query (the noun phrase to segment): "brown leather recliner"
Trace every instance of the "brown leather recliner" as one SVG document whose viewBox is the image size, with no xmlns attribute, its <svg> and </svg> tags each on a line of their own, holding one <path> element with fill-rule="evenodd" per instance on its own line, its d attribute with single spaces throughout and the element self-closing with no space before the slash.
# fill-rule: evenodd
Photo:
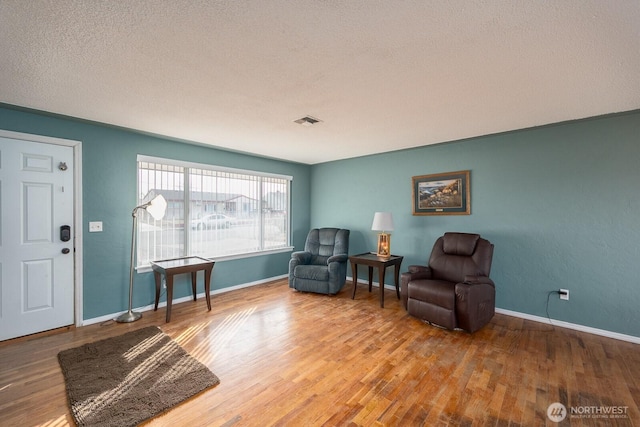
<svg viewBox="0 0 640 427">
<path fill-rule="evenodd" d="M 409 271 L 401 274 L 401 302 L 410 315 L 451 330 L 459 328 L 472 333 L 487 324 L 495 314 L 495 284 L 489 277 L 491 267 L 494 245 L 477 234 L 459 233 L 446 233 L 435 242 L 427 266 L 413 265 L 409 267 Z"/>
</svg>

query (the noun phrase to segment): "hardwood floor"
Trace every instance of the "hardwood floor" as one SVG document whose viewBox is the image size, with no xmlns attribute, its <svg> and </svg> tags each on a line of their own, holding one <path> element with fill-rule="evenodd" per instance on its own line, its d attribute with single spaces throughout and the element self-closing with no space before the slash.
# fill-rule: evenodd
<svg viewBox="0 0 640 427">
<path fill-rule="evenodd" d="M 350 282 L 336 297 L 293 292 L 284 280 L 212 296 L 213 311 L 207 313 L 205 299 L 173 305 L 171 323 L 165 323 L 165 309 L 145 313 L 140 321 L 130 324 L 93 325 L 64 332 L 0 343 L 0 426 L 57 426 L 74 425 L 68 410 L 63 378 L 55 355 L 61 350 L 150 325 L 157 325 L 221 378 L 222 383 L 149 422 L 149 426 L 443 426 L 451 425 L 496 426 L 561 426 L 640 425 L 640 346 L 633 344 L 497 314 L 489 325 L 472 335 L 459 331 L 451 332 L 427 325 L 405 313 L 392 291 L 385 291 L 385 308 L 379 308 L 377 289 L 368 294 L 366 285 L 359 285 L 355 300 L 351 300 Z M 582 412 L 583 419 L 570 415 L 558 425 L 547 418 L 547 407 L 556 401 Z M 626 411 L 625 418 L 586 418 L 585 410 L 614 406 Z"/>
</svg>

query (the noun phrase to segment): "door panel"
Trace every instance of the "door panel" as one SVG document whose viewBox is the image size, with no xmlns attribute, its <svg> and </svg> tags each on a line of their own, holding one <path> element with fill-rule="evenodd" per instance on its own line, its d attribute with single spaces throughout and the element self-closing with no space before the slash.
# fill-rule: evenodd
<svg viewBox="0 0 640 427">
<path fill-rule="evenodd" d="M 52 202 L 53 198 L 52 189 L 52 185 L 40 183 L 24 183 L 22 199 L 25 202 L 22 211 L 23 216 L 21 226 L 23 230 L 23 244 L 49 243 L 53 243 L 52 210 Z"/>
<path fill-rule="evenodd" d="M 53 158 L 50 156 L 46 156 L 29 153 L 22 153 L 21 155 L 23 162 L 23 171 L 46 172 L 53 172 Z"/>
<path fill-rule="evenodd" d="M 24 305 L 23 312 L 28 312 L 53 308 L 52 299 L 54 287 L 52 282 L 53 264 L 53 260 L 50 259 L 46 260 L 38 260 L 28 261 L 23 263 L 23 274 L 21 280 L 22 294 Z"/>
<path fill-rule="evenodd" d="M 71 228 L 71 239 L 66 242 L 61 241 L 58 231 L 62 225 L 74 224 L 73 215 L 73 147 L 0 137 L 0 328 L 0 340 L 7 339 L 74 324 L 74 230 Z M 70 249 L 67 254 L 62 253 L 65 248 Z"/>
</svg>

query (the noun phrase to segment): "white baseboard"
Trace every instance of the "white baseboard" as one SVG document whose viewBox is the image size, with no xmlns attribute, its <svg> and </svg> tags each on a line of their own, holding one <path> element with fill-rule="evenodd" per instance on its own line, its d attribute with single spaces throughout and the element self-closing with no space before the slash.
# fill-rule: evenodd
<svg viewBox="0 0 640 427">
<path fill-rule="evenodd" d="M 640 344 L 640 337 L 632 336 L 586 326 L 558 320 L 552 319 L 509 310 L 505 309 L 495 308 L 496 313 L 502 314 L 548 324 L 601 336 L 629 342 L 633 343 Z M 385 289 L 395 290 L 395 285 L 385 284 Z M 352 285 L 353 281 L 353 277 L 347 277 L 347 285 Z M 368 285 L 368 281 L 358 279 L 358 283 Z M 379 283 L 373 281 L 372 285 L 375 287 L 379 287 Z"/>
<path fill-rule="evenodd" d="M 572 323 L 514 311 L 500 308 L 495 308 L 496 313 L 552 325 L 606 337 L 638 344 L 640 344 L 640 337 L 633 336 Z M 212 291 L 210 295 L 214 295 L 254 286 L 289 277 L 285 274 L 282 275 Z M 108 321 L 114 319 L 124 312 L 119 312 L 112 314 L 98 317 L 90 319 L 86 319 L 82 322 L 82 326 Z M 146 306 L 135 308 L 134 311 L 141 312 L 152 311 L 155 305 L 151 304 Z M 174 305 L 175 304 L 192 300 L 191 295 L 173 300 Z M 348 277 L 345 286 L 353 285 L 353 277 Z M 385 289 L 395 290 L 395 285 L 385 284 Z M 368 281 L 358 279 L 358 283 L 368 285 Z M 161 302 L 158 307 L 165 307 L 167 302 Z M 379 282 L 373 282 L 372 286 L 379 287 Z M 205 297 L 204 291 L 196 296 L 200 297 Z"/>
<path fill-rule="evenodd" d="M 240 289 L 254 286 L 285 278 L 287 278 L 288 274 L 277 276 L 269 278 L 224 288 L 211 291 L 210 295 L 215 295 Z M 118 316 L 127 311 L 123 311 L 94 318 L 83 320 L 80 326 L 87 326 L 93 324 L 114 320 Z M 150 305 L 134 308 L 133 311 L 139 312 L 152 311 L 154 308 L 154 304 L 148 304 Z M 176 304 L 192 300 L 193 296 L 187 296 L 179 298 L 173 300 L 173 304 Z M 198 293 L 197 297 L 201 298 L 205 297 L 205 292 Z M 166 307 L 166 301 L 159 303 L 158 307 Z"/>
<path fill-rule="evenodd" d="M 640 337 L 632 336 L 586 326 L 563 321 L 528 314 L 504 309 L 496 308 L 495 311 L 497 313 L 520 318 L 553 325 L 556 326 L 575 330 L 592 334 L 606 337 L 633 343 L 640 344 Z"/>
<path fill-rule="evenodd" d="M 347 276 L 345 286 L 352 286 L 353 284 L 353 279 L 351 276 Z M 384 288 L 390 290 L 394 290 L 395 292 L 395 284 L 391 284 L 385 283 Z M 368 285 L 368 280 L 358 279 L 358 284 L 363 284 Z M 379 282 L 373 281 L 371 286 L 379 288 Z"/>
</svg>

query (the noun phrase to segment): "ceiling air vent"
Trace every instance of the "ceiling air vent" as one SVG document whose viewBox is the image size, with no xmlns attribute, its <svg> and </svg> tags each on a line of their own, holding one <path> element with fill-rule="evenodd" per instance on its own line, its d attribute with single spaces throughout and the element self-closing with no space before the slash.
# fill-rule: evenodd
<svg viewBox="0 0 640 427">
<path fill-rule="evenodd" d="M 307 127 L 314 125 L 314 124 L 322 122 L 321 120 L 314 118 L 310 116 L 306 116 L 301 118 L 300 119 L 294 120 L 294 122 Z"/>
</svg>

